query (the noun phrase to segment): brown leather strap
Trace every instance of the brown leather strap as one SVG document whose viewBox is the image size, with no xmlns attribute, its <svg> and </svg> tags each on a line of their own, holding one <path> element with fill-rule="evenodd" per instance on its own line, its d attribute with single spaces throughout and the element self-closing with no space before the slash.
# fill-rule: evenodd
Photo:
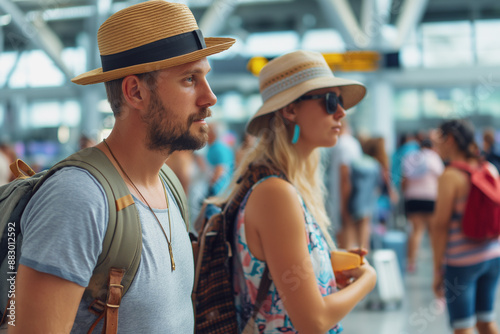
<svg viewBox="0 0 500 334">
<path fill-rule="evenodd" d="M 118 312 L 121 301 L 123 289 L 123 285 L 121 283 L 125 273 L 125 269 L 111 268 L 109 274 L 109 279 L 108 294 L 106 303 L 105 318 L 103 330 L 103 333 L 110 334 L 117 334 L 118 324 Z"/>
<path fill-rule="evenodd" d="M 30 167 L 23 161 L 19 159 L 15 159 L 17 160 L 10 164 L 10 169 L 17 179 L 18 178 L 24 178 L 32 176 L 36 174 L 31 167 Z"/>
<path fill-rule="evenodd" d="M 103 313 L 105 312 L 101 313 L 94 323 L 92 325 L 87 333 L 88 334 L 92 334 L 93 331 L 97 325 L 104 317 L 105 313 Z"/>
</svg>

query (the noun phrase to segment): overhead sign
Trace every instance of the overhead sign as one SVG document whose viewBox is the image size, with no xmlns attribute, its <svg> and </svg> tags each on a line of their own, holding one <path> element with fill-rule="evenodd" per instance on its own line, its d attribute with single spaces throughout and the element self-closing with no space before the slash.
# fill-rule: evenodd
<svg viewBox="0 0 500 334">
<path fill-rule="evenodd" d="M 338 71 L 349 72 L 353 71 L 360 72 L 374 71 L 378 69 L 381 57 L 379 53 L 374 51 L 348 51 L 344 53 L 323 53 L 324 58 L 329 66 L 334 72 Z M 250 59 L 247 65 L 248 71 L 257 76 L 258 76 L 261 70 L 271 59 L 258 56 Z"/>
</svg>

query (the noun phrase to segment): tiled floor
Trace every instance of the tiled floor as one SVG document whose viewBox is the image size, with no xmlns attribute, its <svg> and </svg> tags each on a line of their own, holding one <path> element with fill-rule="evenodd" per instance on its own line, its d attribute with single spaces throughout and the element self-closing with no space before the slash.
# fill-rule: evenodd
<svg viewBox="0 0 500 334">
<path fill-rule="evenodd" d="M 445 305 L 434 297 L 431 286 L 433 277 L 431 252 L 428 240 L 426 239 L 423 244 L 418 265 L 418 269 L 416 273 L 411 275 L 406 275 L 405 282 L 406 296 L 402 306 L 398 309 L 394 307 L 388 310 L 368 310 L 361 304 L 352 311 L 342 322 L 345 334 L 432 334 L 442 334 L 453 333 L 448 325 L 448 319 Z M 497 292 L 497 300 L 496 307 L 497 319 L 500 319 L 500 292 Z"/>
</svg>

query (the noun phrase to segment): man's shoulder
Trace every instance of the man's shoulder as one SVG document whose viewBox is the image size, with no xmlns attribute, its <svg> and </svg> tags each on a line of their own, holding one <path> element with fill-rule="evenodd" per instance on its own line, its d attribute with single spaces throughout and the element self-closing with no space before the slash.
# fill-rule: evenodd
<svg viewBox="0 0 500 334">
<path fill-rule="evenodd" d="M 68 166 L 62 168 L 56 172 L 46 180 L 43 186 L 48 183 L 57 184 L 61 184 L 65 186 L 75 187 L 76 186 L 90 186 L 88 187 L 96 186 L 102 188 L 99 182 L 90 172 L 83 168 L 75 166 Z"/>
<path fill-rule="evenodd" d="M 104 189 L 98 180 L 89 172 L 82 168 L 74 166 L 68 166 L 57 171 L 44 182 L 35 194 L 33 198 L 36 202 L 37 199 L 43 198 L 57 201 L 60 200 L 64 202 L 71 201 L 77 201 L 84 205 L 88 203 L 91 205 L 96 205 L 96 203 L 102 203 L 106 196 Z M 106 205 L 105 203 L 101 205 Z"/>
</svg>

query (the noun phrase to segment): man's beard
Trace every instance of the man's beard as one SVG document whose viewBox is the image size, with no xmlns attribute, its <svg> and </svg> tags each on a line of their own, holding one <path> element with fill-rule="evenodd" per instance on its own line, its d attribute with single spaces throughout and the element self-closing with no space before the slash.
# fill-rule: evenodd
<svg viewBox="0 0 500 334">
<path fill-rule="evenodd" d="M 201 127 L 200 132 L 194 135 L 190 133 L 190 129 L 193 122 L 211 116 L 211 112 L 209 108 L 205 108 L 201 109 L 199 114 L 190 115 L 184 127 L 181 123 L 175 124 L 175 120 L 172 119 L 174 113 L 163 106 L 156 92 L 153 92 L 151 100 L 151 107 L 149 111 L 142 119 L 148 126 L 147 141 L 147 145 L 150 150 L 165 151 L 170 154 L 175 151 L 190 150 L 196 150 L 201 148 L 206 145 L 208 137 L 207 127 Z"/>
</svg>

